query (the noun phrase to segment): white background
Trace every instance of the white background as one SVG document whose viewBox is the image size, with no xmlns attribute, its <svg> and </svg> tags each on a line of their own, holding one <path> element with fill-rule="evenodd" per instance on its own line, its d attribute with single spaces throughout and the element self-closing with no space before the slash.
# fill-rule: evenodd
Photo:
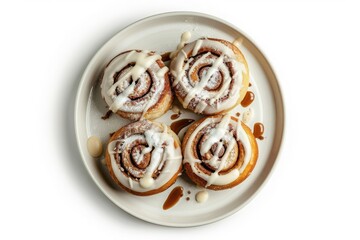
<svg viewBox="0 0 360 240">
<path fill-rule="evenodd" d="M 359 94 L 360 44 L 360 6 L 351 1 L 304 1 L 294 2 L 226 1 L 186 1 L 158 0 L 100 1 L 10 1 L 0 3 L 0 79 L 1 129 L 0 218 L 0 239 L 7 239 L 65 239 L 69 238 L 94 239 L 122 239 L 136 235 L 141 239 L 168 239 L 180 236 L 184 239 L 199 238 L 203 239 L 222 235 L 226 232 L 237 239 L 313 239 L 317 238 L 350 239 L 360 239 L 360 206 L 360 141 Z M 112 36 L 124 27 L 139 19 L 158 13 L 179 10 L 199 11 L 216 16 L 236 25 L 255 41 L 269 59 L 277 73 L 283 91 L 286 108 L 286 134 L 282 152 L 275 170 L 263 189 L 246 207 L 228 218 L 206 226 L 183 229 L 163 227 L 143 222 L 125 213 L 106 198 L 89 177 L 80 158 L 75 141 L 73 119 L 74 101 L 78 83 L 87 64 L 98 49 Z"/>
</svg>

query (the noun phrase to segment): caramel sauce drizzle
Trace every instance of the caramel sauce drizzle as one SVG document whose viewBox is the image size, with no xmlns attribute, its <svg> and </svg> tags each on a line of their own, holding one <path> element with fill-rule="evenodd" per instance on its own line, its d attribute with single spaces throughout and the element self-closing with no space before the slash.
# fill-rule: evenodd
<svg viewBox="0 0 360 240">
<path fill-rule="evenodd" d="M 112 114 L 113 112 L 110 110 L 108 110 L 105 114 L 105 115 L 101 117 L 104 121 L 105 120 L 109 118 Z"/>
<path fill-rule="evenodd" d="M 253 102 L 255 98 L 255 94 L 253 92 L 249 91 L 248 90 L 244 98 L 241 102 L 242 107 L 246 107 L 250 105 Z"/>
<path fill-rule="evenodd" d="M 174 122 L 170 125 L 171 130 L 175 132 L 177 134 L 184 128 L 189 125 L 193 122 L 195 121 L 192 119 L 180 119 L 182 120 L 178 120 Z"/>
<path fill-rule="evenodd" d="M 172 114 L 170 118 L 172 119 L 170 120 L 174 120 L 180 117 L 180 114 Z"/>
<path fill-rule="evenodd" d="M 177 186 L 171 191 L 163 205 L 163 210 L 167 210 L 174 206 L 180 199 L 183 195 L 183 187 L 179 186 Z"/>
<path fill-rule="evenodd" d="M 260 140 L 263 140 L 264 139 L 263 135 L 264 131 L 264 125 L 261 123 L 258 122 L 254 124 L 253 131 L 254 137 Z"/>
<path fill-rule="evenodd" d="M 172 60 L 170 58 L 170 56 L 171 52 L 166 52 L 162 54 L 161 55 L 163 63 L 164 62 Z"/>
</svg>

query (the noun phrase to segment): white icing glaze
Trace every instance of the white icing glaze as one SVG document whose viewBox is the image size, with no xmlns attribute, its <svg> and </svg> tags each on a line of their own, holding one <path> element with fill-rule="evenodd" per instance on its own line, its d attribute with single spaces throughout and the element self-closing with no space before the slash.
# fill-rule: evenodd
<svg viewBox="0 0 360 240">
<path fill-rule="evenodd" d="M 251 108 L 249 108 L 243 113 L 242 118 L 242 122 L 246 124 L 250 121 L 253 115 L 253 109 Z"/>
<path fill-rule="evenodd" d="M 161 68 L 156 74 L 158 77 L 164 77 L 165 74 L 169 71 L 168 67 L 165 66 Z"/>
<path fill-rule="evenodd" d="M 144 177 L 139 180 L 140 186 L 145 189 L 147 189 L 151 187 L 151 185 L 152 187 L 154 183 L 154 179 L 151 176 L 147 175 L 144 176 Z"/>
<path fill-rule="evenodd" d="M 97 157 L 101 156 L 103 149 L 101 141 L 97 136 L 92 136 L 88 138 L 87 143 L 87 147 L 89 154 L 93 157 Z"/>
<path fill-rule="evenodd" d="M 181 43 L 182 43 L 180 48 L 181 48 L 183 47 L 185 43 L 189 41 L 191 37 L 191 32 L 187 31 L 183 33 L 181 37 Z"/>
<path fill-rule="evenodd" d="M 133 180 L 130 178 L 128 178 L 130 188 L 132 189 L 133 187 Z"/>
<path fill-rule="evenodd" d="M 221 42 L 207 39 L 200 39 L 196 41 L 188 44 L 182 49 L 185 54 L 178 54 L 171 64 L 171 72 L 174 77 L 173 86 L 179 88 L 179 91 L 184 93 L 183 104 L 184 108 L 189 108 L 189 103 L 195 98 L 195 106 L 191 107 L 196 113 L 215 114 L 220 112 L 229 108 L 237 103 L 240 90 L 243 86 L 243 74 L 247 74 L 246 63 L 241 62 L 233 50 Z M 215 85 L 217 80 L 212 76 L 221 74 L 222 78 L 222 83 L 220 88 L 215 91 L 210 91 L 205 89 L 206 86 L 210 87 Z M 219 57 L 209 52 L 203 53 L 201 48 L 210 48 L 222 53 Z M 208 66 L 206 73 L 199 77 L 198 71 L 203 66 Z M 200 78 L 198 79 L 189 79 L 190 76 Z M 201 53 L 204 54 L 199 57 L 196 56 Z M 231 69 L 227 66 L 232 66 Z"/>
<path fill-rule="evenodd" d="M 177 49 L 173 52 L 171 52 L 170 57 L 170 59 L 173 59 L 179 52 L 190 39 L 191 37 L 191 32 L 187 31 L 185 32 L 181 35 L 180 42 L 177 47 Z"/>
<path fill-rule="evenodd" d="M 113 59 L 111 61 L 105 69 L 101 85 L 101 93 L 111 111 L 116 112 L 119 110 L 127 112 L 131 112 L 142 113 L 142 117 L 146 112 L 146 111 L 156 104 L 164 88 L 165 79 L 164 76 L 169 71 L 167 67 L 160 68 L 156 62 L 157 60 L 161 59 L 161 56 L 157 54 L 152 54 L 148 51 L 141 51 L 139 52 L 134 50 L 129 52 L 123 53 L 117 56 Z M 139 90 L 144 90 L 146 85 L 145 80 L 147 74 L 146 72 L 150 69 L 154 72 L 153 76 L 153 83 L 143 99 L 135 104 L 132 104 L 132 100 L 128 97 L 134 92 L 136 85 Z M 123 69 L 130 64 L 134 64 L 134 66 L 127 68 L 119 79 L 114 84 L 114 75 L 118 74 Z M 129 84 L 129 79 L 133 80 Z M 117 95 L 117 91 L 121 92 Z"/>
<path fill-rule="evenodd" d="M 219 166 L 218 166 L 216 171 L 209 176 L 206 186 L 210 186 L 210 185 L 214 184 L 219 176 L 219 172 L 221 172 L 224 168 L 226 166 L 228 157 L 229 157 L 230 153 L 236 145 L 236 142 L 233 138 L 226 149 L 225 154 L 220 158 L 222 159 L 220 162 Z M 219 157 L 215 155 L 215 161 L 218 161 Z M 240 175 L 240 171 L 239 174 L 235 174 L 236 176 Z"/>
<path fill-rule="evenodd" d="M 196 56 L 199 50 L 203 43 L 203 40 L 200 39 L 196 41 L 192 51 L 192 56 Z"/>
<path fill-rule="evenodd" d="M 194 98 L 196 93 L 203 90 L 203 89 L 207 84 L 208 81 L 213 73 L 216 69 L 220 63 L 220 61 L 218 61 L 214 63 L 214 64 L 209 70 L 203 79 L 202 77 L 199 82 L 191 89 L 190 90 L 184 100 L 183 103 L 184 108 L 186 108 L 192 99 L 193 98 Z M 210 55 L 210 53 L 207 53 L 203 55 L 198 62 Z M 191 73 L 193 69 L 193 66 L 190 70 Z M 221 56 L 221 60 L 223 59 Z M 214 65 L 217 64 L 216 66 Z"/>
<path fill-rule="evenodd" d="M 233 41 L 233 43 L 236 47 L 240 49 L 244 40 L 244 38 L 242 37 L 240 37 L 236 39 Z"/>
<path fill-rule="evenodd" d="M 205 190 L 201 190 L 203 191 L 198 191 L 200 192 L 196 193 L 195 198 L 198 203 L 203 203 L 207 201 L 209 196 L 208 192 Z"/>
<path fill-rule="evenodd" d="M 198 176 L 207 181 L 206 187 L 212 185 L 226 185 L 236 180 L 241 174 L 250 161 L 252 152 L 250 141 L 248 136 L 242 126 L 240 120 L 237 122 L 231 119 L 230 115 L 226 115 L 215 119 L 210 117 L 205 119 L 193 132 L 190 136 L 185 147 L 184 156 L 184 162 L 189 163 L 194 173 Z M 202 161 L 194 157 L 192 150 L 193 150 L 192 144 L 199 144 L 194 142 L 197 134 L 203 129 L 213 123 L 216 123 L 215 128 L 210 129 L 209 136 L 202 144 L 200 151 L 201 156 L 205 155 L 216 142 L 218 144 L 217 148 L 213 156 L 210 160 L 205 160 L 206 162 L 217 169 L 209 175 L 201 171 L 197 165 Z M 234 148 L 238 148 L 237 141 L 240 141 L 243 145 L 245 154 L 244 161 L 240 169 L 234 168 L 225 175 L 219 174 L 221 170 L 228 166 L 229 162 L 228 161 L 234 157 Z M 226 151 L 220 158 L 218 155 L 223 145 L 223 141 L 227 143 Z M 229 124 L 233 126 L 234 131 L 230 135 Z"/>
<path fill-rule="evenodd" d="M 202 155 L 203 155 L 210 150 L 211 147 L 216 143 L 220 142 L 220 141 L 225 135 L 228 130 L 228 124 L 229 124 L 231 119 L 229 114 L 225 115 L 217 126 L 217 127 L 210 130 L 210 136 L 202 145 L 200 149 L 201 156 Z"/>
<path fill-rule="evenodd" d="M 164 125 L 159 126 L 158 124 L 152 123 L 152 127 L 144 132 L 143 134 L 136 134 L 129 136 L 127 136 L 123 139 L 117 139 L 109 143 L 107 151 L 108 151 L 110 156 L 112 169 L 116 177 L 121 184 L 138 192 L 144 192 L 160 188 L 162 186 L 170 180 L 178 170 L 182 163 L 182 156 L 180 146 L 175 147 L 173 136 L 168 131 L 167 127 Z M 151 153 L 151 157 L 149 165 L 145 169 L 139 170 L 134 167 L 129 168 L 129 173 L 125 173 L 125 169 L 119 167 L 119 164 L 116 162 L 115 155 L 125 151 L 127 146 L 133 142 L 142 142 L 147 144 L 147 147 L 143 148 L 137 159 L 139 163 L 146 153 Z M 138 180 L 131 177 L 128 174 L 135 176 L 139 174 L 144 175 Z M 160 174 L 155 178 L 153 178 L 153 173 L 157 170 L 161 170 Z M 116 149 L 118 142 L 121 145 Z M 151 121 L 143 120 L 149 122 Z"/>
<path fill-rule="evenodd" d="M 115 112 L 120 109 L 121 106 L 124 105 L 125 102 L 127 102 L 131 101 L 129 97 L 128 96 L 132 93 L 134 92 L 135 86 L 135 81 L 133 81 L 131 85 L 127 88 L 120 94 L 118 96 L 114 97 L 114 101 L 113 102 L 109 107 L 110 110 L 114 112 Z"/>
<path fill-rule="evenodd" d="M 206 102 L 202 101 L 200 101 L 197 105 L 195 109 L 196 114 L 197 113 L 200 113 L 204 111 L 208 105 L 207 106 Z"/>
<path fill-rule="evenodd" d="M 171 64 L 176 64 L 174 68 L 178 69 L 180 71 L 176 72 L 177 71 L 172 71 L 172 73 L 175 78 L 173 81 L 173 86 L 176 86 L 180 81 L 185 74 L 185 70 L 187 70 L 194 59 L 192 58 L 190 59 L 189 59 L 182 69 L 180 69 L 181 67 L 182 62 L 178 61 L 171 62 L 173 63 Z M 184 57 L 186 57 L 186 52 L 185 55 Z"/>
<path fill-rule="evenodd" d="M 181 112 L 179 107 L 175 105 L 173 105 L 171 109 L 175 114 L 180 114 Z"/>
</svg>

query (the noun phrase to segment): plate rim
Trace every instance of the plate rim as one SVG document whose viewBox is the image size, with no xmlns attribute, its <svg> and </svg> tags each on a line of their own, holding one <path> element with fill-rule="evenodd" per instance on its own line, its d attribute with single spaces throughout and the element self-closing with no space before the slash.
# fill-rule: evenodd
<svg viewBox="0 0 360 240">
<path fill-rule="evenodd" d="M 141 19 L 129 24 L 115 33 L 115 34 L 102 44 L 100 48 L 96 52 L 88 63 L 82 75 L 77 89 L 74 108 L 74 124 L 77 146 L 82 161 L 88 173 L 97 186 L 108 199 L 115 205 L 128 214 L 149 223 L 170 227 L 192 227 L 204 225 L 216 222 L 234 214 L 244 207 L 252 200 L 253 200 L 270 179 L 278 163 L 283 150 L 283 144 L 285 136 L 286 122 L 286 109 L 283 92 L 276 73 L 272 65 L 262 50 L 256 42 L 234 24 L 230 23 L 225 20 L 209 14 L 192 11 L 172 11 L 155 14 Z M 275 152 L 274 161 L 271 168 L 263 179 L 262 183 L 254 191 L 243 203 L 229 211 L 209 220 L 193 223 L 184 223 L 166 222 L 145 217 L 131 211 L 114 200 L 101 185 L 90 169 L 85 159 L 82 149 L 79 130 L 79 120 L 78 111 L 81 99 L 81 91 L 84 87 L 86 80 L 86 74 L 90 71 L 96 60 L 105 47 L 110 42 L 119 34 L 127 29 L 132 28 L 147 21 L 159 18 L 173 17 L 176 16 L 192 16 L 212 20 L 226 25 L 234 29 L 246 38 L 260 54 L 268 66 L 275 80 L 274 82 L 277 89 L 278 96 L 276 96 L 280 102 L 276 105 L 276 111 L 279 111 L 278 106 L 282 106 L 279 114 L 275 112 L 276 117 L 280 114 L 281 118 L 281 135 L 278 136 L 279 140 L 277 148 Z M 277 125 L 279 120 L 277 118 L 274 124 Z M 271 83 L 272 88 L 275 87 Z"/>
</svg>

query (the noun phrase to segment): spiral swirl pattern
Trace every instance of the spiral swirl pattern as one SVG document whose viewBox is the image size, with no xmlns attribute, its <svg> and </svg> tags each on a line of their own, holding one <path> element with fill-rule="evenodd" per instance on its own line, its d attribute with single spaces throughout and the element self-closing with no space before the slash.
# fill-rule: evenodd
<svg viewBox="0 0 360 240">
<path fill-rule="evenodd" d="M 257 160 L 258 151 L 256 141 L 250 129 L 239 120 L 229 115 L 217 115 L 199 120 L 190 127 L 186 134 L 182 145 L 184 156 L 184 165 L 187 175 L 197 184 L 210 189 L 219 190 L 233 187 L 243 181 L 251 172 L 254 167 Z"/>
<path fill-rule="evenodd" d="M 200 39 L 184 46 L 178 53 L 176 57 L 171 64 L 171 73 L 173 77 L 173 81 L 172 85 L 177 96 L 184 108 L 187 108 L 195 112 L 210 115 L 226 112 L 238 104 L 244 98 L 249 82 L 247 62 L 238 48 L 231 43 L 224 40 L 214 39 L 208 39 Z"/>
<path fill-rule="evenodd" d="M 110 174 L 117 183 L 123 188 L 128 191 L 138 195 L 150 195 L 164 190 L 175 181 L 182 167 L 182 156 L 180 147 L 180 143 L 176 136 L 170 129 L 163 125 L 146 120 L 136 122 L 132 123 L 118 130 L 111 138 L 109 142 L 106 154 L 107 164 Z"/>
<path fill-rule="evenodd" d="M 153 119 L 160 116 L 167 111 L 171 104 L 172 98 L 168 73 L 168 69 L 161 60 L 161 56 L 148 51 L 133 50 L 119 54 L 110 61 L 106 67 L 102 78 L 101 91 L 102 96 L 108 105 L 111 111 L 118 113 L 121 116 L 133 120 L 138 120 L 142 117 L 149 119 Z"/>
</svg>

